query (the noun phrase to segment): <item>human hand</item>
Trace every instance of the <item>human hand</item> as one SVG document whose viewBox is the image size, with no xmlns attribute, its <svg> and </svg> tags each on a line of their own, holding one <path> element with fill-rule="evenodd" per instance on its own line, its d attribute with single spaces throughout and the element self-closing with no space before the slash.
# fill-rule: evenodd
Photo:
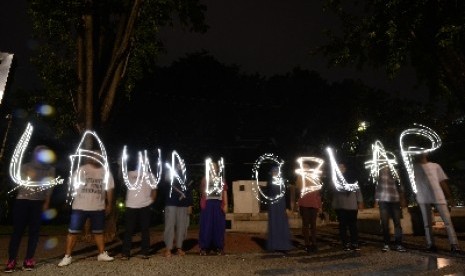
<svg viewBox="0 0 465 276">
<path fill-rule="evenodd" d="M 107 205 L 105 209 L 105 215 L 107 216 L 111 213 L 112 209 L 113 208 L 109 205 Z"/>
</svg>

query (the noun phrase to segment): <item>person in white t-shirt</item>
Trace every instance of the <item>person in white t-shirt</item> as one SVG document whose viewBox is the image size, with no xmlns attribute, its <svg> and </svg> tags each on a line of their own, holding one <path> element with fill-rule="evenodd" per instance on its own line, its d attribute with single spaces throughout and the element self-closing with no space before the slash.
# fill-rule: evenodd
<svg viewBox="0 0 465 276">
<path fill-rule="evenodd" d="M 128 260 L 130 256 L 132 237 L 134 233 L 136 225 L 139 224 L 141 233 L 141 251 L 140 253 L 143 259 L 149 258 L 150 242 L 150 230 L 151 208 L 151 204 L 155 201 L 157 193 L 157 189 L 151 186 L 148 178 L 141 176 L 142 172 L 140 172 L 136 169 L 128 172 L 128 181 L 133 184 L 140 180 L 141 182 L 139 189 L 128 189 L 126 194 L 125 209 L 125 233 L 122 248 L 121 260 Z M 153 174 L 151 179 L 154 179 Z"/>
<path fill-rule="evenodd" d="M 86 220 L 90 219 L 91 225 L 91 229 L 99 254 L 97 258 L 98 261 L 112 261 L 115 259 L 109 256 L 107 251 L 104 250 L 104 233 L 105 216 L 111 213 L 113 198 L 114 180 L 111 172 L 107 171 L 98 161 L 89 158 L 88 163 L 81 166 L 73 173 L 70 185 L 74 185 L 76 194 L 73 201 L 66 245 L 65 256 L 58 265 L 60 267 L 69 265 L 72 261 L 71 254 L 76 244 L 78 235 L 82 232 Z M 80 184 L 75 186 L 77 180 Z M 108 178 L 105 177 L 107 173 Z"/>
<path fill-rule="evenodd" d="M 451 201 L 451 194 L 447 184 L 448 178 L 439 164 L 428 161 L 427 153 L 417 156 L 414 168 L 415 182 L 417 190 L 416 196 L 416 200 L 420 208 L 422 215 L 424 224 L 427 247 L 426 251 L 431 252 L 436 252 L 437 250 L 432 233 L 432 204 L 439 213 L 446 229 L 451 247 L 451 252 L 455 254 L 460 252 L 457 236 L 453 225 L 447 204 L 446 197 Z"/>
</svg>

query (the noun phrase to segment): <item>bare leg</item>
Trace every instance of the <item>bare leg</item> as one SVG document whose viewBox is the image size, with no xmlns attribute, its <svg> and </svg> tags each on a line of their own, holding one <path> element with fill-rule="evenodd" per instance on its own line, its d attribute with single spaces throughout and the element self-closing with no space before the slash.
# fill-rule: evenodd
<svg viewBox="0 0 465 276">
<path fill-rule="evenodd" d="M 77 235 L 75 234 L 68 234 L 67 237 L 66 248 L 65 255 L 70 256 L 76 244 L 77 239 Z"/>
<path fill-rule="evenodd" d="M 104 252 L 104 239 L 103 234 L 94 234 L 94 239 L 99 252 L 99 254 Z"/>
</svg>

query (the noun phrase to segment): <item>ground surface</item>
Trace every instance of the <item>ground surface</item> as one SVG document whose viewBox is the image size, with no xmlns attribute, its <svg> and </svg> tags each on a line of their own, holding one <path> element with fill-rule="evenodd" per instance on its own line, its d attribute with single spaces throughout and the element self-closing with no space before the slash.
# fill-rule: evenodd
<svg viewBox="0 0 465 276">
<path fill-rule="evenodd" d="M 287 254 L 267 252 L 264 247 L 266 243 L 266 235 L 228 232 L 226 236 L 225 256 L 210 255 L 206 256 L 198 256 L 198 230 L 191 229 L 185 242 L 186 256 L 181 257 L 174 255 L 169 258 L 163 257 L 162 232 L 155 228 L 152 232 L 152 253 L 149 259 L 140 259 L 137 254 L 140 236 L 134 236 L 133 258 L 127 261 L 116 258 L 114 262 L 105 263 L 96 261 L 97 250 L 92 243 L 79 242 L 73 254 L 73 262 L 69 267 L 58 268 L 57 264 L 63 256 L 66 231 L 43 231 L 37 251 L 36 258 L 38 262 L 37 267 L 34 271 L 15 271 L 14 275 L 154 275 L 333 275 L 465 275 L 465 256 L 454 256 L 450 254 L 447 237 L 443 231 L 436 231 L 435 235 L 439 249 L 438 254 L 426 253 L 421 250 L 424 246 L 424 236 L 405 236 L 405 242 L 408 252 L 403 253 L 392 251 L 384 253 L 380 251 L 382 244 L 382 239 L 380 235 L 361 234 L 361 252 L 343 252 L 338 241 L 336 223 L 319 227 L 318 232 L 319 252 L 308 254 L 302 250 L 302 238 L 297 229 L 293 231 L 293 241 L 296 248 Z M 9 235 L 0 235 L 0 262 L 5 265 Z M 106 245 L 110 255 L 118 257 L 121 247 L 120 239 L 116 239 Z M 465 248 L 465 233 L 459 233 L 460 245 Z M 24 239 L 20 253 L 20 262 L 25 250 Z"/>
</svg>

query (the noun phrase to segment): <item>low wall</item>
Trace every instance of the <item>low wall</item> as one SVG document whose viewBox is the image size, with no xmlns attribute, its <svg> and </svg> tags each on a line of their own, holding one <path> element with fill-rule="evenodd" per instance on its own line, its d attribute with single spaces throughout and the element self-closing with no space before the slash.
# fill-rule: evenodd
<svg viewBox="0 0 465 276">
<path fill-rule="evenodd" d="M 268 213 L 264 212 L 259 213 L 230 213 L 226 214 L 227 226 L 226 231 L 240 232 L 255 233 L 266 233 L 268 225 Z M 287 211 L 289 226 L 292 229 L 300 229 L 302 226 L 302 222 L 299 213 L 295 212 Z M 324 218 L 320 217 L 317 218 L 317 225 L 323 225 L 327 223 L 326 218 L 329 218 L 326 213 Z"/>
</svg>

